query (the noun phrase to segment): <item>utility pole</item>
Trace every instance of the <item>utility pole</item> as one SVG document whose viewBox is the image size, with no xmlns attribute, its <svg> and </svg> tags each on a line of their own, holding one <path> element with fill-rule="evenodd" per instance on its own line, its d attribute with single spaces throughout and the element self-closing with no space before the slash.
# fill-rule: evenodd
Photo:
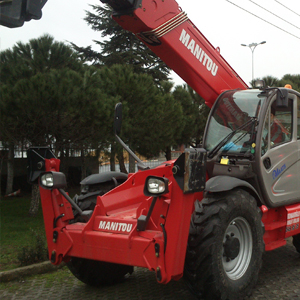
<svg viewBox="0 0 300 300">
<path fill-rule="evenodd" d="M 248 45 L 244 44 L 240 44 L 242 45 L 240 46 L 249 47 L 252 53 L 252 82 L 254 79 L 254 52 L 255 48 L 259 45 L 267 43 L 265 42 L 267 41 L 263 41 L 259 43 L 252 43 Z"/>
</svg>

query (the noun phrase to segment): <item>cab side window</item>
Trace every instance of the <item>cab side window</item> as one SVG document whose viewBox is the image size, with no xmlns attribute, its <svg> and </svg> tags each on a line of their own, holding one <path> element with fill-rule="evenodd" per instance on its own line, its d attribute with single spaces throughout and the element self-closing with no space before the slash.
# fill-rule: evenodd
<svg viewBox="0 0 300 300">
<path fill-rule="evenodd" d="M 297 97 L 297 139 L 300 139 L 300 97 Z"/>
<path fill-rule="evenodd" d="M 284 142 L 288 142 L 291 141 L 292 137 L 292 102 L 290 99 L 289 107 L 287 108 L 274 109 L 271 107 L 270 125 L 271 139 L 271 148 L 276 146 Z"/>
<path fill-rule="evenodd" d="M 280 107 L 276 107 L 276 103 L 274 101 L 271 105 L 268 111 L 265 121 L 262 137 L 262 148 L 261 154 L 264 155 L 269 148 L 273 148 L 284 143 L 291 141 L 293 128 L 292 124 L 293 114 L 293 101 L 289 99 L 289 105 L 285 108 Z M 298 128 L 300 129 L 300 112 L 298 109 L 298 119 L 299 124 Z M 300 134 L 299 130 L 298 136 Z"/>
</svg>

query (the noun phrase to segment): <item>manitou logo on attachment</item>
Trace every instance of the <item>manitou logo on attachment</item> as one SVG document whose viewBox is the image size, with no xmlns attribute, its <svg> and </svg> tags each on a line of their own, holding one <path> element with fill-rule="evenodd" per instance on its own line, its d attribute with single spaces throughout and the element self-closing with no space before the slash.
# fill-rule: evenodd
<svg viewBox="0 0 300 300">
<path fill-rule="evenodd" d="M 210 71 L 213 76 L 216 76 L 218 70 L 218 66 L 216 64 L 202 48 L 196 43 L 194 39 L 190 39 L 190 35 L 183 29 L 179 39 L 196 58 L 205 66 L 208 71 Z"/>
<path fill-rule="evenodd" d="M 132 229 L 133 225 L 133 224 L 121 222 L 102 221 L 100 221 L 98 229 L 102 231 L 116 232 L 119 233 L 130 233 Z"/>
</svg>

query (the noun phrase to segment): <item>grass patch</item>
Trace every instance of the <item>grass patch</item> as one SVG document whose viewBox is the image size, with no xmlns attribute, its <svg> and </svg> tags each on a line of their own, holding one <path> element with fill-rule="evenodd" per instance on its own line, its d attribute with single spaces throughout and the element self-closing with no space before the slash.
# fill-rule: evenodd
<svg viewBox="0 0 300 300">
<path fill-rule="evenodd" d="M 43 274 L 28 276 L 24 277 L 26 278 L 21 278 L 18 280 L 4 283 L 0 283 L 0 290 L 6 290 L 12 293 L 16 291 L 20 290 L 20 284 L 25 287 L 25 288 L 30 286 L 31 285 L 31 281 L 34 279 L 38 281 L 43 281 L 44 283 L 45 288 L 50 288 L 54 285 L 56 284 L 60 284 L 60 285 L 65 282 L 70 282 L 71 280 L 75 280 L 75 279 L 74 275 L 70 272 L 68 268 L 66 266 L 53 272 Z"/>
<path fill-rule="evenodd" d="M 36 248 L 37 242 L 37 236 L 43 240 L 46 248 L 46 239 L 41 204 L 38 213 L 36 217 L 29 217 L 28 212 L 30 207 L 31 195 L 27 193 L 27 195 L 16 197 L 1 198 L 0 203 L 0 271 L 4 271 L 20 267 L 20 261 L 17 256 L 23 253 L 26 255 L 31 248 Z M 70 191 L 70 195 L 72 198 L 77 191 L 78 194 L 78 189 Z M 27 249 L 25 253 L 23 248 Z"/>
<path fill-rule="evenodd" d="M 65 266 L 62 268 L 57 270 L 57 271 L 50 273 L 43 274 L 38 278 L 45 280 L 45 287 L 47 288 L 51 288 L 54 284 L 58 282 L 60 283 L 69 282 L 70 280 L 74 280 L 75 277 L 74 276 L 70 271 L 67 266 Z"/>
<path fill-rule="evenodd" d="M 23 247 L 29 247 L 36 243 L 36 233 L 46 241 L 42 211 L 40 206 L 38 214 L 36 217 L 29 217 L 28 213 L 30 205 L 30 195 L 21 197 L 11 197 L 3 198 L 0 202 L 0 271 L 3 271 L 15 268 L 20 266 L 18 255 Z"/>
</svg>

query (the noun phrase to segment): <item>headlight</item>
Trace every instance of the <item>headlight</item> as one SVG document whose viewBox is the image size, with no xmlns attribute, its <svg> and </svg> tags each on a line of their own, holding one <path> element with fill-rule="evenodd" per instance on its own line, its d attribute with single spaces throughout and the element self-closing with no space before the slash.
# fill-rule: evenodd
<svg viewBox="0 0 300 300">
<path fill-rule="evenodd" d="M 167 178 L 163 177 L 150 176 L 148 177 L 147 177 L 144 189 L 144 194 L 147 196 L 159 196 L 163 194 L 165 194 L 169 192 L 168 185 L 169 181 Z"/>
<path fill-rule="evenodd" d="M 53 187 L 53 174 L 51 173 L 47 173 L 41 176 L 41 184 L 46 187 L 51 188 Z"/>
<path fill-rule="evenodd" d="M 57 189 L 64 188 L 67 186 L 66 179 L 65 175 L 63 173 L 59 172 L 47 172 L 43 174 L 42 174 L 40 178 L 40 185 L 45 189 Z"/>
</svg>

